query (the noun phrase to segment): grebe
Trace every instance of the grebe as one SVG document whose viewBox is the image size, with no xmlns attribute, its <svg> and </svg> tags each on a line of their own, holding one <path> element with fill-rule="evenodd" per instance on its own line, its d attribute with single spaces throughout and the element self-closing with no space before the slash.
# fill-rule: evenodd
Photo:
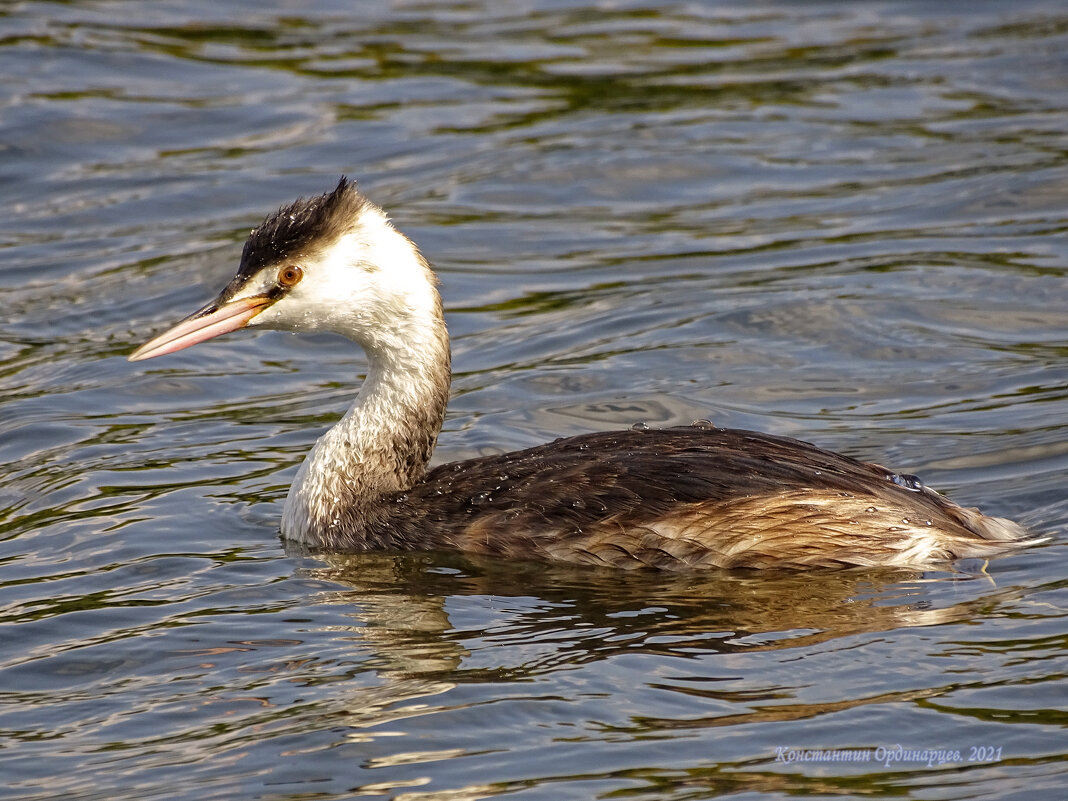
<svg viewBox="0 0 1068 801">
<path fill-rule="evenodd" d="M 719 429 L 702 420 L 691 426 L 657 430 L 636 429 L 581 435 L 523 450 L 443 465 L 426 472 L 444 418 L 450 385 L 450 348 L 436 277 L 416 246 L 393 226 L 386 215 L 343 177 L 332 192 L 286 205 L 250 233 L 236 274 L 216 299 L 132 353 L 131 362 L 167 354 L 248 325 L 296 332 L 331 331 L 355 341 L 367 353 L 368 373 L 352 406 L 337 424 L 317 440 L 299 470 L 286 498 L 281 525 L 282 536 L 317 550 L 443 550 L 631 568 L 804 568 L 854 566 L 918 566 L 965 557 L 982 557 L 1038 542 L 1013 522 L 957 506 L 916 479 L 787 438 L 748 431 Z"/>
</svg>

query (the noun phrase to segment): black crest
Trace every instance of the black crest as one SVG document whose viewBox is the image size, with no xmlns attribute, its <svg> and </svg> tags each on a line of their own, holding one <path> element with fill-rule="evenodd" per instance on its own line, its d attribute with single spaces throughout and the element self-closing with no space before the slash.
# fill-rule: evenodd
<svg viewBox="0 0 1068 801">
<path fill-rule="evenodd" d="M 246 279 L 268 265 L 313 254 L 317 250 L 328 247 L 340 237 L 351 230 L 368 201 L 358 191 L 355 183 L 343 176 L 334 191 L 310 198 L 300 198 L 269 216 L 251 233 L 243 249 L 237 279 Z"/>
</svg>

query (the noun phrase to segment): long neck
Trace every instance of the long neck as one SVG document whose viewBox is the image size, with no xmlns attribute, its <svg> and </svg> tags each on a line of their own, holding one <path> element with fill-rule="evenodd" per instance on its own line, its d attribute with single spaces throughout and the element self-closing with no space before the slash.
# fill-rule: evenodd
<svg viewBox="0 0 1068 801">
<path fill-rule="evenodd" d="M 316 546 L 340 546 L 380 516 L 376 512 L 389 495 L 407 490 L 423 477 L 444 419 L 451 378 L 449 342 L 439 299 L 431 279 L 425 285 L 432 296 L 410 306 L 410 314 L 376 330 L 373 337 L 352 336 L 364 347 L 369 363 L 367 376 L 351 408 L 335 426 L 319 438 L 302 465 L 288 495 L 283 513 L 282 532 L 288 538 Z"/>
</svg>

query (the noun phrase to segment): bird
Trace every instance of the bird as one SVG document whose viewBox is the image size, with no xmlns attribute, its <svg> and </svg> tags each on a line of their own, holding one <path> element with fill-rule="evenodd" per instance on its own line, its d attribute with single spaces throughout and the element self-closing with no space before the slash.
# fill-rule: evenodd
<svg viewBox="0 0 1068 801">
<path fill-rule="evenodd" d="M 926 567 L 965 558 L 984 558 L 1042 541 L 1014 522 L 957 505 L 916 478 L 787 437 L 715 426 L 706 420 L 665 429 L 639 425 L 623 430 L 581 434 L 521 450 L 428 467 L 445 417 L 451 382 L 450 344 L 436 275 L 417 246 L 344 175 L 333 190 L 282 206 L 251 231 L 243 247 L 237 273 L 216 298 L 130 354 L 131 362 L 162 356 L 244 327 L 298 332 L 332 332 L 354 341 L 366 353 L 367 373 L 351 407 L 310 449 L 291 485 L 282 510 L 281 537 L 315 552 L 446 551 L 506 559 L 551 561 L 606 568 L 808 570 L 828 568 Z"/>
</svg>

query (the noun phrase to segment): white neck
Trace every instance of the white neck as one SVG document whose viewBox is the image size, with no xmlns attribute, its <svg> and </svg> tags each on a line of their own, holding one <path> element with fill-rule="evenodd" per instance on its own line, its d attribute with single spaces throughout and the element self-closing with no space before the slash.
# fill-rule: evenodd
<svg viewBox="0 0 1068 801">
<path fill-rule="evenodd" d="M 444 418 L 450 383 L 449 341 L 432 273 L 413 244 L 390 225 L 383 215 L 366 222 L 342 239 L 324 259 L 326 276 L 344 269 L 354 289 L 348 298 L 342 280 L 331 280 L 330 329 L 350 337 L 364 348 L 369 361 L 367 376 L 354 402 L 342 419 L 318 440 L 303 463 L 291 487 L 283 511 L 282 532 L 286 537 L 312 545 L 329 545 L 334 536 L 367 522 L 384 496 L 408 489 L 423 477 Z"/>
</svg>

